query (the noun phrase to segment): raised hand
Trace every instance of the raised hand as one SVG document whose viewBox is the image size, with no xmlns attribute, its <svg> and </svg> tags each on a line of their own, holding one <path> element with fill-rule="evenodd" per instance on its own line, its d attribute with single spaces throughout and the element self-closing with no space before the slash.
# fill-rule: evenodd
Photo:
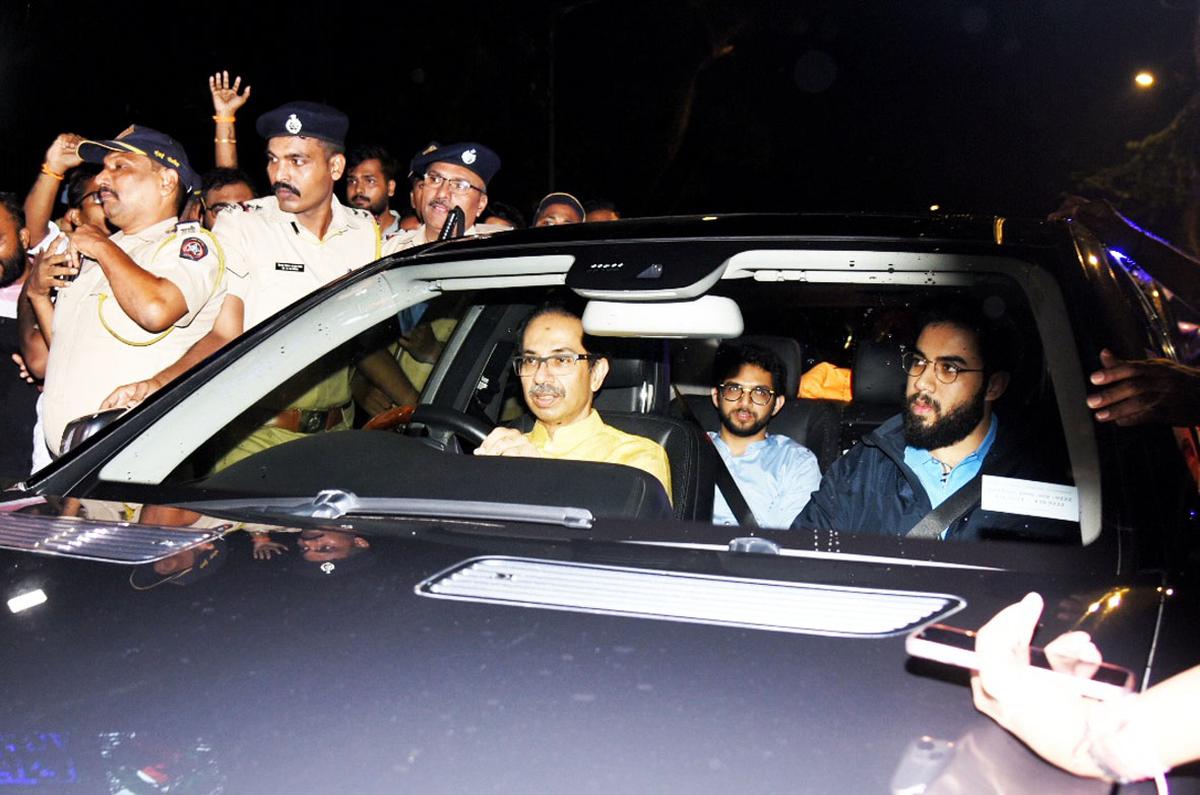
<svg viewBox="0 0 1200 795">
<path fill-rule="evenodd" d="M 45 160 L 46 166 L 57 174 L 65 174 L 69 169 L 79 166 L 83 162 L 77 152 L 78 144 L 83 140 L 82 136 L 72 133 L 63 133 L 57 136 L 45 153 Z"/>
<path fill-rule="evenodd" d="M 209 77 L 209 86 L 212 97 L 214 111 L 216 116 L 233 117 L 249 98 L 251 93 L 251 86 L 247 85 L 241 89 L 241 76 L 236 76 L 231 85 L 228 71 L 221 71 Z"/>
</svg>

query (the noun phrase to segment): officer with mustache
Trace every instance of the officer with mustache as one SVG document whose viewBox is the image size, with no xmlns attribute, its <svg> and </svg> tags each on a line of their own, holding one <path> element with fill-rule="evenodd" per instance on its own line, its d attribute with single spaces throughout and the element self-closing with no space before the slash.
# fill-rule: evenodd
<svg viewBox="0 0 1200 795">
<path fill-rule="evenodd" d="M 423 223 L 415 229 L 404 232 L 388 240 L 384 247 L 385 253 L 391 253 L 435 241 L 439 238 L 450 212 L 457 206 L 464 214 L 463 234 L 467 236 L 506 230 L 503 226 L 476 223 L 488 205 L 488 185 L 501 166 L 499 155 L 480 143 L 467 142 L 447 145 L 432 144 L 412 161 L 410 171 L 414 179 L 420 179 L 419 186 L 414 185 L 413 196 Z"/>
<path fill-rule="evenodd" d="M 350 119 L 336 107 L 298 100 L 269 111 L 258 118 L 256 130 L 267 141 L 267 173 L 273 196 L 241 203 L 237 210 L 221 213 L 213 230 L 224 250 L 230 289 L 212 331 L 173 366 L 144 381 L 120 387 L 104 402 L 106 406 L 120 406 L 140 401 L 243 332 L 325 284 L 382 256 L 379 226 L 369 211 L 343 206 L 335 194 L 335 185 L 346 168 L 345 141 Z M 304 434 L 351 427 L 352 413 L 349 371 L 343 367 L 309 388 L 239 443 L 220 466 Z M 396 365 L 384 350 L 382 356 L 361 360 L 358 365 L 391 396 Z M 376 363 L 386 371 L 380 376 Z"/>
<path fill-rule="evenodd" d="M 81 161 L 104 165 L 94 182 L 106 220 L 120 231 L 110 236 L 107 229 L 86 224 L 52 241 L 28 280 L 19 310 L 26 322 L 35 322 L 39 333 L 22 337 L 26 361 L 35 361 L 45 355 L 44 427 L 46 445 L 53 454 L 59 453 L 64 429 L 71 420 L 96 412 L 112 388 L 127 379 L 145 378 L 174 363 L 210 331 L 222 305 L 226 287 L 218 243 L 196 223 L 178 223 L 178 211 L 200 183 L 181 145 L 165 133 L 133 125 L 111 140 L 72 140 L 72 153 Z"/>
</svg>

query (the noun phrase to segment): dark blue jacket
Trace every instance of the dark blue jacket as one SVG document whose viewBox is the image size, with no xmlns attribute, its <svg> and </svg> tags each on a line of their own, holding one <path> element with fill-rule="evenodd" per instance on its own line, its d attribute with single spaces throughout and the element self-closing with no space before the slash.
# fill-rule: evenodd
<svg viewBox="0 0 1200 795">
<path fill-rule="evenodd" d="M 832 465 L 823 478 L 819 489 L 791 525 L 793 529 L 820 529 L 903 536 L 933 508 L 917 476 L 904 462 L 903 416 L 896 415 L 871 432 Z M 1080 543 L 1079 524 L 982 510 L 977 505 L 951 526 L 946 538 L 956 540 L 987 538 L 1036 539 Z M 1023 443 L 1009 428 L 1010 422 L 997 428 L 997 436 L 982 465 L 981 474 L 1057 482 L 1065 481 L 1061 472 L 1055 473 L 1043 447 Z"/>
</svg>

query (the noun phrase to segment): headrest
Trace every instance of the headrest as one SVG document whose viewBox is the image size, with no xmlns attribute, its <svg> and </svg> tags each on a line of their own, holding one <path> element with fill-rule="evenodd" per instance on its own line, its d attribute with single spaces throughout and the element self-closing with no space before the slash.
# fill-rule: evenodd
<svg viewBox="0 0 1200 795">
<path fill-rule="evenodd" d="M 605 341 L 604 352 L 609 364 L 609 371 L 593 405 L 600 411 L 612 410 L 642 412 L 664 412 L 670 400 L 670 387 L 669 370 L 665 359 L 666 351 L 665 342 L 628 339 L 610 339 Z"/>
<path fill-rule="evenodd" d="M 612 389 L 636 387 L 648 382 L 654 383 L 658 380 L 659 363 L 640 359 L 608 357 L 609 371 L 604 381 L 603 388 Z"/>
<path fill-rule="evenodd" d="M 859 342 L 857 349 L 852 374 L 852 398 L 854 402 L 894 405 L 898 406 L 904 395 L 906 386 L 906 377 L 900 362 L 901 352 L 898 345 L 891 342 Z"/>
</svg>

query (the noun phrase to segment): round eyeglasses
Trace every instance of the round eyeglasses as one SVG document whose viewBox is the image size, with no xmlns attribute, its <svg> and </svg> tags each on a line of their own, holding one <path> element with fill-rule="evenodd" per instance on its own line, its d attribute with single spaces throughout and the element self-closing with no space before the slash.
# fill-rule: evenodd
<svg viewBox="0 0 1200 795">
<path fill-rule="evenodd" d="M 748 392 L 751 402 L 760 406 L 768 405 L 775 395 L 775 391 L 762 386 L 747 387 L 734 382 L 727 382 L 719 385 L 718 389 L 723 399 L 729 402 L 735 402 L 739 400 L 744 392 Z"/>
<path fill-rule="evenodd" d="M 918 377 L 922 375 L 928 365 L 933 364 L 935 378 L 941 383 L 950 384 L 956 381 L 960 373 L 985 372 L 983 368 L 967 368 L 952 362 L 939 360 L 932 361 L 914 352 L 905 352 L 901 357 L 901 366 L 909 377 Z"/>
</svg>

